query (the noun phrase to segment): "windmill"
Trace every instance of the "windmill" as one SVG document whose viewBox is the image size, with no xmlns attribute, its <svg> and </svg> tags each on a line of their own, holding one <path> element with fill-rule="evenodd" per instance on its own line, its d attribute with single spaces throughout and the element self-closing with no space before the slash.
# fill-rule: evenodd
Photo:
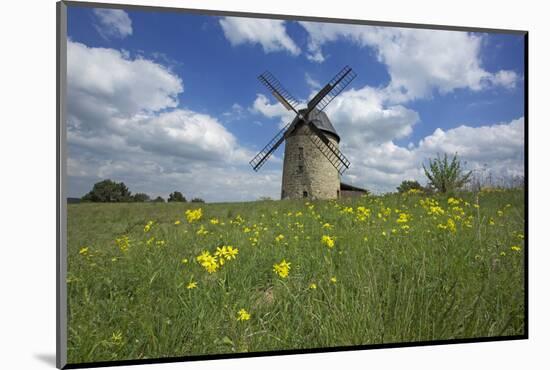
<svg viewBox="0 0 550 370">
<path fill-rule="evenodd" d="M 339 149 L 340 138 L 323 109 L 349 85 L 356 75 L 350 67 L 346 66 L 315 95 L 307 104 L 306 108 L 298 109 L 300 104 L 269 71 L 262 73 L 258 78 L 287 110 L 292 110 L 297 115 L 292 121 L 286 124 L 249 163 L 256 172 L 262 167 L 277 148 L 285 141 L 285 147 L 281 198 L 302 198 L 325 199 L 336 198 L 340 196 L 340 176 L 350 166 L 350 162 Z"/>
</svg>

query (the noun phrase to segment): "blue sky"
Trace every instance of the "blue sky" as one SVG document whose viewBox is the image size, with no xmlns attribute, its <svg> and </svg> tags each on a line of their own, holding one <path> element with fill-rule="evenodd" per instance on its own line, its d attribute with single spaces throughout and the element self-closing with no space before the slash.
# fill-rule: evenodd
<svg viewBox="0 0 550 370">
<path fill-rule="evenodd" d="M 132 191 L 164 196 L 178 189 L 189 197 L 200 196 L 209 201 L 253 200 L 261 196 L 279 197 L 282 150 L 257 174 L 246 163 L 292 117 L 268 93 L 256 79 L 265 70 L 271 71 L 296 98 L 305 101 L 345 65 L 351 65 L 358 77 L 326 110 L 342 139 L 341 148 L 353 164 L 342 180 L 379 192 L 390 191 L 404 179 L 416 179 L 425 184 L 420 164 L 437 153 L 458 152 L 471 169 L 485 167 L 501 178 L 521 175 L 523 171 L 523 138 L 524 90 L 523 37 L 515 35 L 471 33 L 256 19 L 131 10 L 127 11 L 68 7 L 68 88 L 69 196 L 82 196 L 96 182 L 106 177 L 125 182 Z"/>
</svg>

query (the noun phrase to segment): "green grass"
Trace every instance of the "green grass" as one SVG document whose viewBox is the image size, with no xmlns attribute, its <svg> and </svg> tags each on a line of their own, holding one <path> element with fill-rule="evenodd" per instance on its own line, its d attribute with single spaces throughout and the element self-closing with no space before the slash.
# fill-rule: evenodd
<svg viewBox="0 0 550 370">
<path fill-rule="evenodd" d="M 68 206 L 68 355 L 69 363 L 257 351 L 516 335 L 524 334 L 524 300 L 523 261 L 524 199 L 522 191 L 501 191 L 479 194 L 479 209 L 473 194 L 460 194 L 460 205 L 449 205 L 447 197 L 435 196 L 445 215 L 429 215 L 430 208 L 419 203 L 425 199 L 418 195 L 394 195 L 337 201 L 273 201 L 225 204 L 78 204 Z M 213 252 L 222 244 L 238 248 L 236 259 L 227 262 L 211 275 L 195 259 L 203 250 Z M 292 264 L 288 277 L 282 279 L 273 270 L 273 265 L 284 259 Z M 203 215 L 199 221 L 188 223 L 184 211 L 202 207 Z M 128 250 L 123 252 L 114 240 L 125 235 L 130 239 Z M 252 315 L 249 321 L 237 321 L 237 313 L 242 307 Z M 370 210 L 370 217 L 360 221 L 357 209 L 360 205 Z M 330 248 L 320 242 L 323 234 L 335 238 L 335 246 Z M 397 223 L 400 213 L 406 213 L 407 222 Z M 202 224 L 208 232 L 205 236 L 196 234 Z M 154 220 L 151 230 L 144 232 L 144 225 Z M 448 218 L 453 218 L 456 231 L 448 226 Z M 186 289 L 191 280 L 199 286 L 195 289 Z M 213 217 L 220 221 L 216 226 L 209 222 Z M 281 234 L 285 237 L 278 243 L 274 239 Z"/>
</svg>

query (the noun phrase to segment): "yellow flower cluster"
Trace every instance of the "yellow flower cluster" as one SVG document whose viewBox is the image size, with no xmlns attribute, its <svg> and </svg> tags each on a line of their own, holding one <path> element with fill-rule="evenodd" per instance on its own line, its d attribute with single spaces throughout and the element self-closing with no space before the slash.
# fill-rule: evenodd
<svg viewBox="0 0 550 370">
<path fill-rule="evenodd" d="M 144 227 L 144 232 L 146 233 L 150 231 L 154 223 L 152 220 L 150 221 L 148 221 L 146 225 Z"/>
<path fill-rule="evenodd" d="M 241 308 L 237 313 L 237 321 L 248 321 L 251 317 L 250 313 L 249 313 L 243 308 Z"/>
<path fill-rule="evenodd" d="M 278 243 L 280 243 L 285 238 L 284 235 L 280 234 L 279 235 L 275 237 L 275 241 Z"/>
<path fill-rule="evenodd" d="M 280 263 L 276 264 L 273 265 L 273 271 L 278 275 L 283 278 L 285 278 L 289 275 L 290 267 L 291 263 L 286 261 L 284 258 Z"/>
<path fill-rule="evenodd" d="M 453 206 L 458 206 L 460 204 L 460 200 L 452 197 L 449 197 L 447 201 L 448 205 Z"/>
<path fill-rule="evenodd" d="M 197 221 L 201 219 L 203 214 L 201 208 L 197 208 L 199 209 L 191 210 L 187 210 L 185 213 L 187 220 L 190 223 Z"/>
<path fill-rule="evenodd" d="M 236 258 L 236 256 L 238 253 L 238 248 L 234 248 L 231 246 L 225 246 L 225 245 L 221 247 L 217 247 L 215 254 L 215 256 L 219 259 L 219 263 L 221 267 L 223 265 L 225 261 L 228 261 Z"/>
<path fill-rule="evenodd" d="M 329 248 L 333 248 L 335 244 L 335 239 L 327 235 L 323 235 L 321 239 L 322 244 L 326 245 Z"/>
<path fill-rule="evenodd" d="M 244 220 L 240 215 L 238 215 L 232 220 L 230 220 L 230 224 L 240 225 L 241 224 L 245 221 Z"/>
<path fill-rule="evenodd" d="M 220 266 L 218 263 L 217 259 L 215 256 L 211 255 L 209 251 L 205 250 L 200 255 L 196 257 L 197 260 L 205 270 L 209 273 L 213 273 L 217 271 Z"/>
<path fill-rule="evenodd" d="M 216 251 L 213 256 L 208 250 L 203 251 L 200 255 L 196 257 L 197 260 L 201 265 L 208 273 L 212 273 L 218 271 L 219 268 L 224 265 L 226 261 L 233 260 L 235 259 L 238 253 L 238 249 L 231 246 L 225 246 L 217 247 Z"/>
<path fill-rule="evenodd" d="M 341 211 L 340 212 L 340 213 L 344 214 L 348 213 L 346 214 L 353 214 L 353 212 L 354 212 L 352 207 L 343 207 Z"/>
<path fill-rule="evenodd" d="M 443 208 L 440 207 L 438 202 L 434 199 L 430 198 L 426 198 L 424 199 L 420 199 L 419 204 L 426 210 L 427 214 L 433 216 L 437 216 L 444 215 L 445 212 Z"/>
<path fill-rule="evenodd" d="M 361 221 L 366 221 L 366 219 L 370 218 L 371 212 L 369 209 L 363 206 L 359 206 L 358 208 L 357 206 L 356 215 L 358 220 Z"/>
<path fill-rule="evenodd" d="M 400 213 L 399 217 L 396 221 L 397 223 L 404 224 L 408 222 L 409 222 L 410 218 L 410 214 L 404 213 Z"/>
<path fill-rule="evenodd" d="M 454 221 L 450 218 L 449 217 L 446 224 L 439 224 L 436 226 L 440 229 L 447 230 L 452 233 L 456 233 L 456 225 Z"/>
<path fill-rule="evenodd" d="M 115 239 L 115 242 L 119 249 L 123 252 L 127 252 L 130 246 L 130 240 L 128 236 L 126 235 L 120 237 Z"/>
<path fill-rule="evenodd" d="M 206 230 L 206 229 L 202 224 L 199 229 L 200 230 L 197 230 L 196 234 L 202 236 L 206 235 L 208 234 L 208 230 Z"/>
</svg>

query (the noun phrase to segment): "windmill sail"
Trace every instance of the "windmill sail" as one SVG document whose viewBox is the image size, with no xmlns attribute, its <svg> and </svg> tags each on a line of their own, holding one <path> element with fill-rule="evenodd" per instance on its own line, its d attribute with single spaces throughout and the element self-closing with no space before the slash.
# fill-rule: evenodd
<svg viewBox="0 0 550 370">
<path fill-rule="evenodd" d="M 255 171 L 258 171 L 272 154 L 280 145 L 284 141 L 286 132 L 290 127 L 292 122 L 289 122 L 279 131 L 261 151 L 255 155 L 249 163 Z"/>
<path fill-rule="evenodd" d="M 312 123 L 310 121 L 309 126 L 316 135 L 307 135 L 313 143 L 329 161 L 338 171 L 341 175 L 350 167 L 350 162 L 344 155 L 326 136 L 325 134 Z"/>
<path fill-rule="evenodd" d="M 342 91 L 346 88 L 356 76 L 356 74 L 349 66 L 345 66 L 329 83 L 315 95 L 308 104 L 308 112 L 316 108 L 321 111 Z"/>
<path fill-rule="evenodd" d="M 300 104 L 282 85 L 268 70 L 258 77 L 261 83 L 265 85 L 280 103 L 288 110 L 292 110 L 298 114 L 296 107 Z"/>
</svg>

